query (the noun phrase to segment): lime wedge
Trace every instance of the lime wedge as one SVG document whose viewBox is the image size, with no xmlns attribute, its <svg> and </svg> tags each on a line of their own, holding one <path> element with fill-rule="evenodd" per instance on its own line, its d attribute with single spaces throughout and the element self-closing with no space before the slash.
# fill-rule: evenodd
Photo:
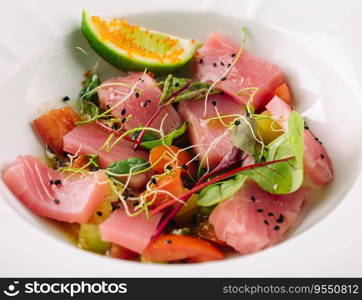
<svg viewBox="0 0 362 300">
<path fill-rule="evenodd" d="M 84 35 L 93 49 L 104 59 L 114 66 L 122 70 L 129 71 L 140 71 L 147 70 L 157 74 L 169 73 L 179 68 L 188 62 L 194 55 L 199 45 L 195 40 L 189 39 L 182 39 L 177 37 L 154 31 L 148 30 L 139 26 L 129 24 L 123 19 L 107 19 L 96 16 L 89 16 L 88 12 L 83 10 L 81 29 Z"/>
</svg>

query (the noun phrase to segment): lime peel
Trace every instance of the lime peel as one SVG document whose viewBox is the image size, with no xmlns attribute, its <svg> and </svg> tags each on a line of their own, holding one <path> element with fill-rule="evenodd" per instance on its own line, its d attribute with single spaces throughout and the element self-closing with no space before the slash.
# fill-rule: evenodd
<svg viewBox="0 0 362 300">
<path fill-rule="evenodd" d="M 93 49 L 102 57 L 112 65 L 125 71 L 140 71 L 146 68 L 150 71 L 156 74 L 169 73 L 181 67 L 193 58 L 199 45 L 194 39 L 184 39 L 170 35 L 146 29 L 139 26 L 129 24 L 123 19 L 107 19 L 96 16 L 90 16 L 87 11 L 83 10 L 81 29 L 84 35 Z"/>
</svg>

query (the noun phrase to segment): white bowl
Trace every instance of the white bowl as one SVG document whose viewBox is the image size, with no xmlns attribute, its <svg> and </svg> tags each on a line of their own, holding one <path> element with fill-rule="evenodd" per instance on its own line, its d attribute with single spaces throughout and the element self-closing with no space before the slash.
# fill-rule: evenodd
<svg viewBox="0 0 362 300">
<path fill-rule="evenodd" d="M 43 148 L 30 126 L 31 120 L 45 110 L 62 105 L 61 98 L 65 96 L 77 97 L 83 72 L 92 68 L 98 59 L 101 78 L 105 79 L 120 72 L 101 60 L 90 48 L 80 32 L 79 25 L 81 9 L 85 8 L 98 15 L 124 17 L 130 22 L 176 35 L 204 40 L 211 31 L 218 31 L 238 42 L 241 36 L 241 29 L 244 25 L 248 31 L 246 48 L 252 52 L 274 62 L 283 68 L 294 95 L 297 107 L 313 130 L 324 143 L 334 163 L 335 179 L 328 187 L 316 190 L 306 203 L 298 225 L 291 231 L 288 238 L 279 245 L 252 255 L 231 258 L 224 261 L 195 265 L 153 265 L 114 260 L 77 249 L 45 220 L 37 217 L 21 205 L 0 180 L 0 225 L 3 240 L 0 258 L 0 276 L 309 276 L 362 276 L 362 261 L 358 253 L 362 250 L 361 219 L 362 202 L 359 197 L 362 190 L 361 170 L 362 152 L 362 126 L 361 99 L 362 57 L 358 56 L 362 48 L 362 40 L 357 31 L 361 25 L 357 12 L 362 8 L 359 1 L 318 1 L 222 1 L 126 1 L 66 1 L 56 4 L 44 1 L 17 2 L 8 3 L 8 12 L 0 21 L 2 32 L 0 47 L 2 106 L 3 115 L 0 119 L 1 152 L 0 165 L 1 169 L 21 154 L 42 155 Z M 91 54 L 86 55 L 74 47 L 80 47 Z M 33 267 L 34 260 L 38 260 L 38 268 Z"/>
</svg>

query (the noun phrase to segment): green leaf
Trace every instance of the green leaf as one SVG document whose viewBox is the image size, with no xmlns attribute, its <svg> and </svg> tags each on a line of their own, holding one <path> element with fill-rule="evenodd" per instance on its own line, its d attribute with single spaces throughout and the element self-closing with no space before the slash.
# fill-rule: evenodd
<svg viewBox="0 0 362 300">
<path fill-rule="evenodd" d="M 126 160 L 115 162 L 109 165 L 106 169 L 107 176 L 108 175 L 113 176 L 125 174 L 131 174 L 146 169 L 151 165 L 145 160 L 137 157 L 133 157 Z"/>
<path fill-rule="evenodd" d="M 92 72 L 87 78 L 82 89 L 81 90 L 79 96 L 79 98 L 85 99 L 94 103 L 97 103 L 98 99 L 97 95 L 97 91 L 96 89 L 100 84 L 100 80 L 98 76 L 95 72 Z"/>
<path fill-rule="evenodd" d="M 165 80 L 163 85 L 163 89 L 162 94 L 160 100 L 160 104 L 162 104 L 167 100 L 175 93 L 181 89 L 192 80 L 184 78 L 178 78 L 174 76 L 170 73 Z"/>
<path fill-rule="evenodd" d="M 149 150 L 151 150 L 156 147 L 160 145 L 164 145 L 171 146 L 174 139 L 175 139 L 184 134 L 187 128 L 187 124 L 185 121 L 182 126 L 174 130 L 160 139 L 143 142 L 142 141 L 141 146 Z"/>
<path fill-rule="evenodd" d="M 281 159 L 292 156 L 295 158 L 284 162 L 281 162 L 266 166 L 247 170 L 240 172 L 240 174 L 246 175 L 255 180 L 262 189 L 274 194 L 286 194 L 296 191 L 303 184 L 303 165 L 304 143 L 303 139 L 304 129 L 304 119 L 295 111 L 290 114 L 288 125 L 288 132 L 280 136 L 267 146 L 268 151 L 264 153 L 265 161 L 271 161 Z"/>
<path fill-rule="evenodd" d="M 80 102 L 80 113 L 83 120 L 87 120 L 91 119 L 99 114 L 99 107 L 92 102 L 84 99 L 81 99 Z"/>
<path fill-rule="evenodd" d="M 197 204 L 201 206 L 205 206 L 206 207 L 214 205 L 230 197 L 236 193 L 240 189 L 244 183 L 247 177 L 243 175 L 238 175 L 233 178 L 225 181 L 215 183 L 205 188 L 200 192 Z"/>
<path fill-rule="evenodd" d="M 100 81 L 98 76 L 96 73 L 92 72 L 87 78 L 82 89 L 79 94 L 80 108 L 80 113 L 83 120 L 88 120 L 99 114 L 98 97 L 96 88 L 100 85 Z"/>
<path fill-rule="evenodd" d="M 183 78 L 179 78 L 174 76 L 170 73 L 165 80 L 163 86 L 163 91 L 160 100 L 160 105 L 165 104 L 170 104 L 193 99 L 197 99 L 206 95 L 207 92 L 211 85 L 209 83 L 201 82 L 191 82 L 191 79 Z M 218 89 L 211 89 L 210 95 L 214 94 L 219 93 Z"/>
<path fill-rule="evenodd" d="M 144 133 L 141 142 L 146 142 L 158 140 L 159 138 L 154 132 L 148 131 L 144 131 Z M 132 139 L 137 140 L 138 137 L 141 131 L 142 130 L 138 130 L 133 133 Z"/>
<path fill-rule="evenodd" d="M 251 156 L 255 156 L 256 152 L 256 141 L 254 136 L 256 132 L 256 122 L 253 118 L 249 117 L 245 117 L 235 121 L 238 125 L 234 125 L 231 130 L 230 137 L 231 142 L 238 148 L 242 150 Z"/>
</svg>

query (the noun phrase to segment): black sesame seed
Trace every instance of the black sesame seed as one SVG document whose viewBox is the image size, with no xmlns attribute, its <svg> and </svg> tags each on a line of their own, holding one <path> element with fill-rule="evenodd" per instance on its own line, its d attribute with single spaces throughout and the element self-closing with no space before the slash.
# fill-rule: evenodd
<svg viewBox="0 0 362 300">
<path fill-rule="evenodd" d="M 224 95 L 225 93 L 226 92 L 222 91 L 221 90 L 220 95 Z"/>
<path fill-rule="evenodd" d="M 158 181 L 154 178 L 151 178 L 151 182 L 152 184 L 156 184 L 157 182 Z"/>
<path fill-rule="evenodd" d="M 70 100 L 70 97 L 66 96 L 61 99 L 65 102 Z"/>
<path fill-rule="evenodd" d="M 51 180 L 49 180 L 49 184 L 52 185 L 54 184 L 54 182 L 51 178 Z"/>
<path fill-rule="evenodd" d="M 269 222 L 266 220 L 264 220 L 264 224 L 269 225 Z"/>
<path fill-rule="evenodd" d="M 246 114 L 246 117 L 250 117 L 250 113 L 248 111 Z"/>
<path fill-rule="evenodd" d="M 307 130 L 310 128 L 308 126 L 304 126 L 304 129 Z"/>
<path fill-rule="evenodd" d="M 136 99 L 137 98 L 140 96 L 138 92 L 136 92 L 135 95 Z"/>
<path fill-rule="evenodd" d="M 321 144 L 323 143 L 319 140 L 318 142 Z"/>
<path fill-rule="evenodd" d="M 110 109 L 110 105 L 108 104 L 106 105 L 107 109 Z"/>
<path fill-rule="evenodd" d="M 230 57 L 235 57 L 236 55 L 236 53 L 234 53 L 230 55 L 232 56 Z"/>
<path fill-rule="evenodd" d="M 166 244 L 171 244 L 172 242 L 173 241 L 168 239 L 163 242 Z"/>
<path fill-rule="evenodd" d="M 226 65 L 222 62 L 220 62 L 220 65 L 222 66 Z"/>
<path fill-rule="evenodd" d="M 214 62 L 213 65 L 215 67 L 218 65 Z"/>
<path fill-rule="evenodd" d="M 91 169 L 91 171 L 95 171 L 99 170 L 99 167 L 95 166 L 92 166 Z"/>
<path fill-rule="evenodd" d="M 96 212 L 97 216 L 102 216 L 104 214 L 102 212 L 98 211 Z"/>
<path fill-rule="evenodd" d="M 322 154 L 320 154 L 320 157 L 323 159 L 325 159 L 325 156 Z"/>
<path fill-rule="evenodd" d="M 284 219 L 284 216 L 280 214 L 280 215 L 276 221 L 278 223 L 283 223 Z"/>
<path fill-rule="evenodd" d="M 58 179 L 54 181 L 55 186 L 56 185 L 60 185 L 62 183 L 60 179 Z"/>
<path fill-rule="evenodd" d="M 55 204 L 59 204 L 60 202 L 61 201 L 57 199 L 53 199 L 53 201 Z"/>
<path fill-rule="evenodd" d="M 234 125 L 238 126 L 239 124 L 240 126 L 240 120 L 235 120 L 234 123 Z"/>
<path fill-rule="evenodd" d="M 153 101 L 151 99 L 147 99 L 146 101 L 147 103 L 151 103 Z"/>
<path fill-rule="evenodd" d="M 122 118 L 121 123 L 123 124 L 128 120 L 126 118 Z"/>
<path fill-rule="evenodd" d="M 278 231 L 280 228 L 280 226 L 276 225 L 274 228 L 275 231 Z"/>
<path fill-rule="evenodd" d="M 187 170 L 188 168 L 189 167 L 185 164 L 184 163 L 181 167 L 182 169 Z"/>
<path fill-rule="evenodd" d="M 227 77 L 223 77 L 219 80 L 224 81 L 228 78 Z"/>
<path fill-rule="evenodd" d="M 227 66 L 228 68 L 231 67 L 231 63 L 230 62 Z"/>
<path fill-rule="evenodd" d="M 315 139 L 316 141 L 320 141 L 319 140 L 316 136 Z"/>
<path fill-rule="evenodd" d="M 121 115 L 125 115 L 126 113 L 126 108 L 123 108 L 121 111 Z"/>
<path fill-rule="evenodd" d="M 199 61 L 199 64 L 202 64 L 203 63 L 203 59 L 202 57 Z"/>
<path fill-rule="evenodd" d="M 265 152 L 268 152 L 269 150 L 266 146 L 264 149 Z"/>
<path fill-rule="evenodd" d="M 265 156 L 262 156 L 260 160 L 262 161 L 260 162 L 265 162 L 266 160 Z"/>
<path fill-rule="evenodd" d="M 166 169 L 170 171 L 171 170 L 173 169 L 172 166 L 168 165 L 167 167 L 166 165 Z"/>
<path fill-rule="evenodd" d="M 212 101 L 211 103 L 214 107 L 215 105 L 216 107 L 217 103 L 216 101 Z"/>
<path fill-rule="evenodd" d="M 175 87 L 179 87 L 180 84 L 178 83 L 180 82 L 176 82 L 174 85 Z"/>
<path fill-rule="evenodd" d="M 139 201 L 135 200 L 133 203 L 133 206 L 135 206 L 139 205 Z"/>
<path fill-rule="evenodd" d="M 119 128 L 119 124 L 115 123 L 114 123 L 111 128 L 114 130 L 118 130 Z"/>
<path fill-rule="evenodd" d="M 127 195 L 130 197 L 134 197 L 136 195 L 130 194 Z"/>
<path fill-rule="evenodd" d="M 149 102 L 145 101 L 141 103 L 142 108 L 143 107 L 147 107 L 148 103 Z"/>
<path fill-rule="evenodd" d="M 250 200 L 251 199 L 254 203 L 256 200 L 255 196 L 251 196 Z"/>
<path fill-rule="evenodd" d="M 267 214 L 270 216 L 274 216 L 274 213 L 270 212 Z"/>
<path fill-rule="evenodd" d="M 263 212 L 263 209 L 261 208 L 259 209 L 257 209 L 256 212 L 261 213 Z"/>
</svg>

